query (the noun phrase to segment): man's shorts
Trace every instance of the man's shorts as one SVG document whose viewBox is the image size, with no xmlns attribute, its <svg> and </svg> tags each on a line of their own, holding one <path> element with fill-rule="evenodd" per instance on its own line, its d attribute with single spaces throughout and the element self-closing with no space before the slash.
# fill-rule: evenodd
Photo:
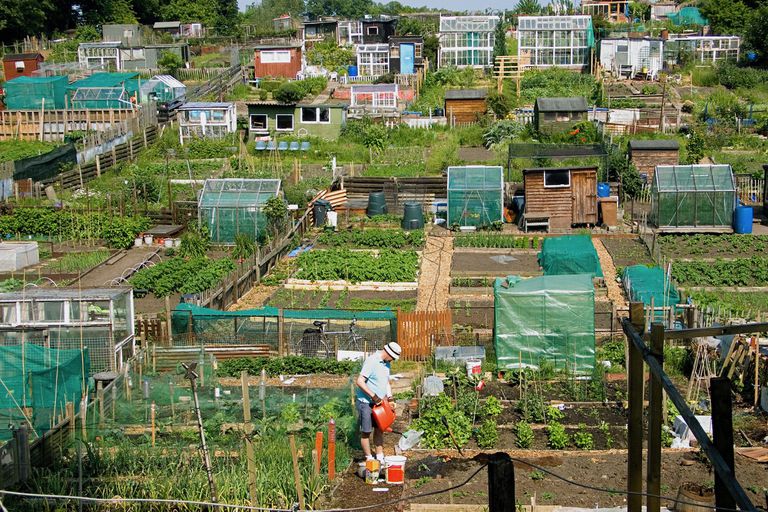
<svg viewBox="0 0 768 512">
<path fill-rule="evenodd" d="M 370 402 L 357 400 L 356 404 L 358 416 L 358 424 L 362 434 L 369 434 L 373 431 L 372 410 Z"/>
</svg>

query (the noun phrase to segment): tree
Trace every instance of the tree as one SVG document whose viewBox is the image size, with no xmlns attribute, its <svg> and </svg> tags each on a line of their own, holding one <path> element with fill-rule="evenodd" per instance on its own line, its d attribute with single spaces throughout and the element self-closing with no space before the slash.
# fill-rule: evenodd
<svg viewBox="0 0 768 512">
<path fill-rule="evenodd" d="M 768 62 L 768 2 L 764 2 L 759 8 L 754 11 L 749 24 L 746 35 L 746 42 L 749 47 L 757 52 L 759 60 L 764 63 Z"/>
<path fill-rule="evenodd" d="M 279 87 L 273 94 L 274 98 L 281 103 L 292 104 L 304 99 L 304 94 L 299 85 L 294 82 L 285 82 L 279 86 Z"/>
<path fill-rule="evenodd" d="M 219 34 L 230 35 L 236 35 L 239 30 L 239 23 L 240 17 L 237 0 L 218 0 L 216 3 L 217 17 L 216 22 L 214 25 Z"/>
<path fill-rule="evenodd" d="M 743 36 L 749 24 L 751 16 L 750 8 L 745 3 L 740 0 L 704 0 L 699 6 L 701 13 L 709 22 L 712 32 L 716 34 L 738 35 Z"/>
<path fill-rule="evenodd" d="M 48 18 L 54 11 L 54 5 L 48 0 L 39 1 L 35 0 L 1 0 L 0 5 L 0 40 L 10 42 L 22 39 L 28 35 L 43 32 L 47 28 Z"/>
<path fill-rule="evenodd" d="M 494 62 L 496 57 L 501 56 L 507 55 L 506 38 L 506 29 L 505 14 L 500 16 L 500 18 L 495 28 L 494 39 L 494 45 L 493 52 Z"/>
<path fill-rule="evenodd" d="M 436 66 L 437 62 L 437 57 L 439 46 L 439 39 L 437 35 L 433 34 L 424 37 L 423 54 L 424 57 L 427 58 L 432 65 Z"/>
<path fill-rule="evenodd" d="M 161 57 L 158 60 L 158 65 L 163 71 L 166 74 L 177 76 L 178 71 L 185 65 L 181 57 L 175 53 L 167 51 L 162 53 Z"/>
<path fill-rule="evenodd" d="M 218 14 L 215 3 L 198 0 L 170 0 L 170 2 L 161 8 L 161 18 L 168 20 L 177 20 L 183 23 L 200 22 L 209 27 L 216 26 Z"/>
<path fill-rule="evenodd" d="M 359 18 L 374 11 L 374 4 L 372 0 L 307 0 L 306 5 L 306 11 L 310 16 L 314 18 L 325 15 L 333 15 L 345 18 Z"/>
<path fill-rule="evenodd" d="M 407 35 L 421 36 L 424 37 L 434 34 L 438 32 L 438 26 L 436 21 L 424 21 L 417 18 L 407 17 L 401 17 L 398 21 L 396 27 L 396 34 L 400 36 Z"/>
<path fill-rule="evenodd" d="M 629 4 L 630 17 L 634 20 L 646 21 L 650 19 L 651 8 L 650 4 L 643 3 L 635 1 L 631 1 Z"/>
<path fill-rule="evenodd" d="M 355 54 L 354 50 L 344 47 L 339 47 L 335 40 L 329 39 L 315 44 L 307 53 L 307 62 L 311 65 L 319 65 L 330 71 L 335 71 L 339 72 L 346 71 L 346 66 L 355 62 Z"/>
<path fill-rule="evenodd" d="M 542 8 L 538 1 L 539 0 L 520 0 L 517 5 L 514 11 L 515 15 L 536 15 L 542 13 Z"/>
</svg>

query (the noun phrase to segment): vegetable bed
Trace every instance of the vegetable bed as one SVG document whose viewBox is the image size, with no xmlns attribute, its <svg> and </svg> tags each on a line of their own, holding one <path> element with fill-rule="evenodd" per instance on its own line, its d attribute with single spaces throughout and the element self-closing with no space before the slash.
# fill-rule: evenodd
<svg viewBox="0 0 768 512">
<path fill-rule="evenodd" d="M 332 247 L 365 248 L 384 248 L 399 249 L 424 247 L 424 234 L 423 230 L 406 231 L 402 230 L 373 228 L 375 229 L 354 230 L 335 232 L 324 232 L 317 238 L 317 243 L 323 246 Z"/>
<path fill-rule="evenodd" d="M 710 258 L 743 258 L 755 255 L 763 255 L 768 249 L 768 235 L 730 234 L 719 235 L 705 234 L 696 234 L 694 235 L 672 235 L 660 236 L 657 241 L 663 255 L 671 259 Z"/>
<path fill-rule="evenodd" d="M 675 282 L 683 286 L 768 286 L 768 257 L 754 256 L 750 258 L 720 259 L 713 261 L 690 261 L 676 262 L 672 264 L 672 277 Z"/>
<path fill-rule="evenodd" d="M 212 260 L 206 257 L 187 259 L 180 257 L 175 257 L 150 267 L 143 269 L 129 280 L 135 288 L 148 290 L 158 297 L 164 297 L 179 292 L 184 294 L 189 293 L 197 293 L 212 288 L 226 275 L 235 269 L 235 264 L 229 259 L 225 258 L 217 260 Z"/>
<path fill-rule="evenodd" d="M 294 278 L 315 281 L 331 281 L 344 280 L 351 283 L 357 283 L 365 281 L 384 282 L 416 282 L 419 262 L 419 255 L 414 251 L 401 251 L 389 249 L 383 249 L 377 253 L 365 251 L 353 251 L 346 249 L 330 249 L 328 250 L 314 250 L 302 253 L 297 258 L 297 265 L 298 269 Z"/>
<path fill-rule="evenodd" d="M 474 234 L 459 235 L 454 238 L 454 247 L 496 248 L 540 249 L 543 238 L 535 236 L 523 236 L 483 233 L 472 233 Z"/>
</svg>

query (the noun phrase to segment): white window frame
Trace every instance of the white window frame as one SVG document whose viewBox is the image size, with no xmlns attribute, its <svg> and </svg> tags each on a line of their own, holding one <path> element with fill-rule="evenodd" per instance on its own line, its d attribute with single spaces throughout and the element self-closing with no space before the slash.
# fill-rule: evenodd
<svg viewBox="0 0 768 512">
<path fill-rule="evenodd" d="M 557 169 L 559 170 L 543 171 L 543 180 L 544 188 L 571 188 L 571 174 L 570 170 L 561 170 Z M 566 173 L 568 177 L 568 184 L 547 185 L 547 175 L 551 173 Z"/>
<path fill-rule="evenodd" d="M 331 109 L 327 107 L 301 107 L 300 118 L 301 124 L 331 124 Z M 305 121 L 303 115 L 305 110 L 314 111 L 315 115 L 315 121 Z M 322 121 L 320 115 L 321 110 L 324 110 L 328 112 L 328 121 Z"/>
<path fill-rule="evenodd" d="M 290 50 L 261 50 L 260 53 L 261 64 L 287 64 L 291 63 L 291 54 Z"/>
<path fill-rule="evenodd" d="M 285 132 L 294 131 L 295 127 L 295 123 L 294 114 L 275 114 L 275 131 L 283 131 Z M 279 128 L 279 119 L 282 117 L 290 117 L 291 121 L 291 128 Z"/>
<path fill-rule="evenodd" d="M 366 27 L 366 35 L 372 36 L 375 35 L 379 35 L 379 27 L 375 25 L 370 26 Z"/>
<path fill-rule="evenodd" d="M 269 125 L 268 118 L 269 118 L 267 114 L 249 114 L 249 129 L 252 131 L 268 131 Z M 253 119 L 257 117 L 262 117 L 264 120 L 264 128 L 255 128 L 253 125 Z"/>
<path fill-rule="evenodd" d="M 15 61 L 14 66 L 16 72 L 19 73 L 24 72 L 25 68 L 25 64 L 24 61 Z"/>
</svg>

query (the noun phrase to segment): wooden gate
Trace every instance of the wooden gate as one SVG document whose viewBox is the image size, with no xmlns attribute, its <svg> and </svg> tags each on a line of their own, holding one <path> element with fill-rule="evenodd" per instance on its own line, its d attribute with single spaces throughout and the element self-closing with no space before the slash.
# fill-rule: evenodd
<svg viewBox="0 0 768 512">
<path fill-rule="evenodd" d="M 402 349 L 402 356 L 403 360 L 420 361 L 430 358 L 434 349 L 435 339 L 450 340 L 452 332 L 452 314 L 450 309 L 439 311 L 398 312 L 397 321 L 397 339 Z"/>
<path fill-rule="evenodd" d="M 572 192 L 573 224 L 585 224 L 596 225 L 598 220 L 597 213 L 597 184 L 595 171 L 591 170 L 582 172 L 573 170 L 571 173 L 572 184 L 571 185 Z"/>
</svg>

